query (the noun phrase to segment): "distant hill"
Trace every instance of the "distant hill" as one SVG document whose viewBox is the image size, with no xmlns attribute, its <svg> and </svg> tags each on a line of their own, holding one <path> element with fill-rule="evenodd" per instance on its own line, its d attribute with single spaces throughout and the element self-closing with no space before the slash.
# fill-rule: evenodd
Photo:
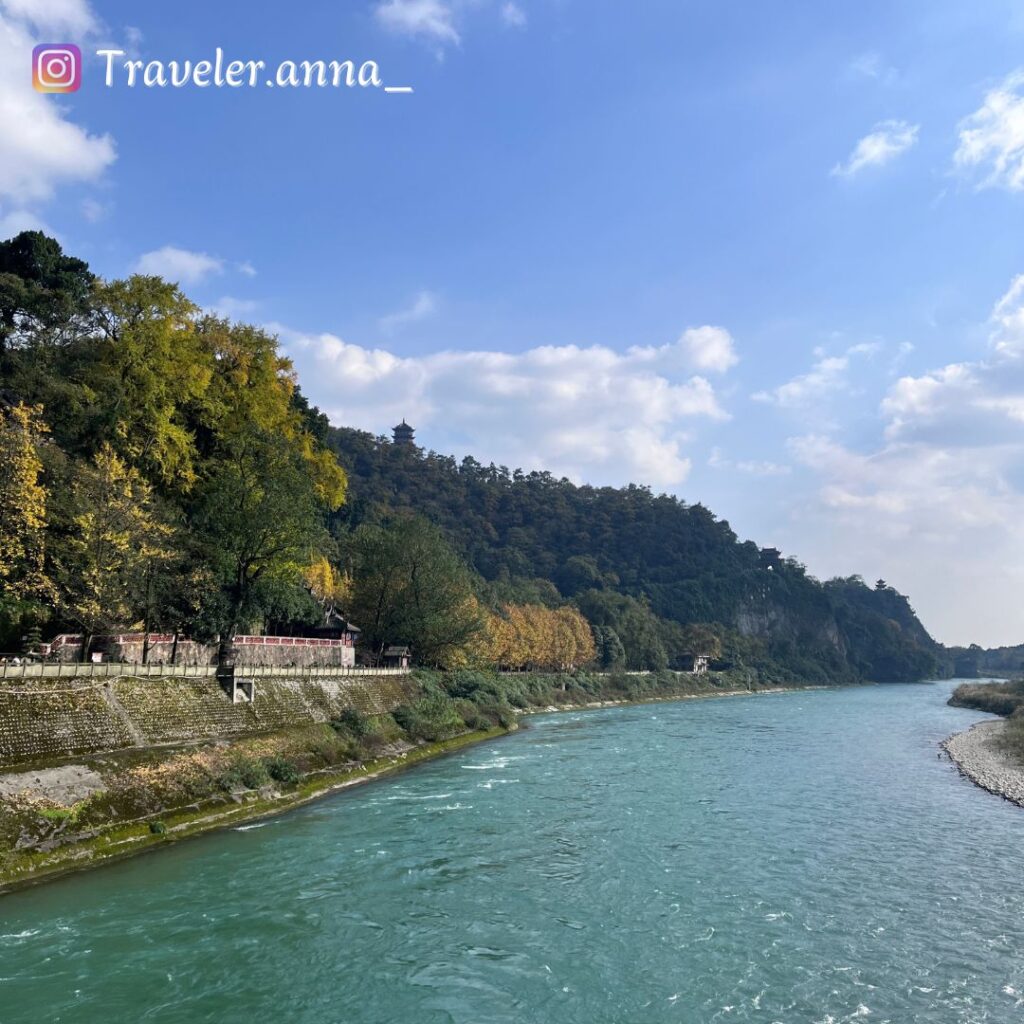
<svg viewBox="0 0 1024 1024">
<path fill-rule="evenodd" d="M 1024 644 L 987 649 L 976 646 L 948 648 L 948 654 L 952 664 L 952 672 L 956 677 L 969 678 L 992 676 L 1012 678 L 1024 678 Z"/>
<path fill-rule="evenodd" d="M 721 666 L 747 666 L 772 681 L 915 680 L 946 673 L 949 660 L 915 615 L 906 597 L 883 584 L 870 588 L 857 577 L 819 583 L 795 560 L 737 537 L 729 525 L 704 507 L 634 485 L 623 488 L 579 486 L 545 472 L 524 472 L 423 451 L 346 428 L 326 428 L 323 438 L 349 474 L 349 500 L 333 519 L 339 534 L 364 522 L 404 510 L 416 511 L 438 524 L 479 575 L 484 594 L 494 600 L 575 601 L 593 624 L 617 632 L 632 667 L 681 667 L 699 643 L 713 643 Z"/>
</svg>

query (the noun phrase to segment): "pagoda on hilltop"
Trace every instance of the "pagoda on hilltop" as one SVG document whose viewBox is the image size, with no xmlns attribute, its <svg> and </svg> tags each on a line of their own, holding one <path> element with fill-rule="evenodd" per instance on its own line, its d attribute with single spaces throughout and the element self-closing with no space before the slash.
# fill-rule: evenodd
<svg viewBox="0 0 1024 1024">
<path fill-rule="evenodd" d="M 407 424 L 403 418 L 402 422 L 393 428 L 393 442 L 396 445 L 409 446 L 415 446 L 414 433 L 414 428 Z"/>
</svg>

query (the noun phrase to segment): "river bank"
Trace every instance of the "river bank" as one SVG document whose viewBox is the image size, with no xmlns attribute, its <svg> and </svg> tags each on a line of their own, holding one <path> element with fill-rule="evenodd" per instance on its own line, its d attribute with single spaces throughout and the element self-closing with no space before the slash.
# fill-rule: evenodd
<svg viewBox="0 0 1024 1024">
<path fill-rule="evenodd" d="M 989 792 L 1024 807 L 1024 768 L 1005 751 L 1002 741 L 1009 724 L 1005 721 L 996 720 L 979 722 L 967 730 L 949 737 L 941 745 L 963 776 Z"/>
<path fill-rule="evenodd" d="M 838 686 L 793 686 L 754 690 L 747 689 L 713 690 L 664 696 L 657 696 L 634 699 L 615 699 L 569 704 L 556 704 L 520 709 L 518 715 L 525 716 L 583 710 L 594 710 L 603 708 L 635 706 L 656 703 L 673 703 L 694 700 L 701 700 L 739 696 L 756 696 L 826 689 L 838 689 Z"/>
<path fill-rule="evenodd" d="M 70 830 L 40 843 L 0 852 L 0 893 L 37 884 L 73 872 L 117 861 L 215 830 L 248 824 L 286 812 L 330 794 L 394 774 L 464 748 L 504 736 L 518 728 L 517 720 L 460 734 L 447 739 L 399 747 L 357 766 L 339 766 L 306 773 L 293 787 L 269 785 L 193 802 L 181 808 L 162 807 L 150 814 L 104 823 L 77 833 Z M 817 687 L 782 687 L 762 690 L 716 689 L 634 698 L 567 702 L 517 709 L 517 718 L 531 715 L 658 703 L 789 692 Z M 97 790 L 99 775 L 82 765 L 65 765 L 28 772 L 0 774 L 0 800 L 15 798 L 19 773 L 55 790 L 47 798 L 56 799 L 58 790 L 68 789 L 67 804 Z M 72 828 L 76 822 L 73 814 L 66 819 Z"/>
<path fill-rule="evenodd" d="M 507 734 L 515 730 L 499 727 L 465 734 L 446 740 L 427 744 L 347 770 L 324 771 L 309 775 L 289 792 L 268 787 L 247 795 L 236 795 L 237 802 L 208 801 L 100 830 L 55 849 L 28 851 L 20 856 L 16 853 L 0 854 L 0 894 L 48 881 L 66 874 L 111 863 L 216 830 L 248 824 L 279 815 L 333 793 L 404 771 L 416 765 Z"/>
</svg>

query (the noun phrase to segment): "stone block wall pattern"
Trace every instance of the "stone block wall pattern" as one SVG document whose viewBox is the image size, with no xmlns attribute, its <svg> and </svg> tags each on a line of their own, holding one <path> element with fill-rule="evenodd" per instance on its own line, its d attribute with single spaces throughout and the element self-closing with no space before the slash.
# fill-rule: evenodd
<svg viewBox="0 0 1024 1024">
<path fill-rule="evenodd" d="M 278 667 L 353 667 L 355 663 L 355 648 L 352 643 L 297 637 L 240 636 L 235 638 L 234 651 L 235 664 L 241 666 Z M 152 634 L 146 662 L 151 665 L 217 665 L 219 646 L 181 638 L 175 642 L 171 636 Z M 90 651 L 103 654 L 105 660 L 141 665 L 145 646 L 143 634 L 122 634 L 114 636 L 94 638 Z M 44 648 L 48 661 L 71 664 L 81 660 L 82 640 L 80 636 L 64 634 Z"/>
<path fill-rule="evenodd" d="M 39 694 L 0 692 L 0 766 L 9 766 L 139 746 L 247 736 L 327 721 L 349 708 L 370 715 L 387 713 L 415 698 L 418 685 L 407 676 L 364 676 L 348 678 L 319 678 L 315 674 L 302 678 L 258 677 L 255 702 L 234 704 L 215 678 L 115 678 L 99 685 L 85 679 L 62 681 L 63 692 L 43 692 L 56 689 L 54 680 L 43 679 L 21 690 L 39 689 Z"/>
</svg>

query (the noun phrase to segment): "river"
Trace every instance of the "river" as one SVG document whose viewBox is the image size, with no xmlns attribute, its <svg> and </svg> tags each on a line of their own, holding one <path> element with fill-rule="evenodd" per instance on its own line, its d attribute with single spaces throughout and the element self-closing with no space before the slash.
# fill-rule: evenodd
<svg viewBox="0 0 1024 1024">
<path fill-rule="evenodd" d="M 214 834 L 150 855 L 0 898 L 0 1023 L 157 1022 L 400 1024 L 744 1022 L 1011 1022 L 1024 1017 L 1024 811 L 976 789 L 936 755 L 938 741 L 984 716 L 944 705 L 953 684 L 944 682 L 682 702 L 535 717 L 520 733 L 322 801 L 260 825 Z"/>
</svg>

